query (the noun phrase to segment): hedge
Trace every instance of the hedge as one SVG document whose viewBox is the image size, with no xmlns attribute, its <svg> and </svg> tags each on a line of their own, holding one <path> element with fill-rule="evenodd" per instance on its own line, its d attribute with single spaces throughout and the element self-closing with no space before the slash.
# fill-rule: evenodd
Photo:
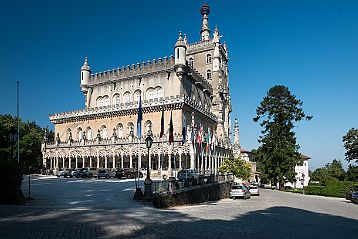
<svg viewBox="0 0 358 239">
<path fill-rule="evenodd" d="M 305 194 L 314 195 L 326 196 L 331 197 L 339 197 L 344 198 L 346 195 L 347 191 L 349 191 L 352 187 L 356 185 L 358 186 L 358 182 L 346 181 L 329 181 L 323 186 L 316 186 L 310 185 L 305 187 L 304 190 Z"/>
</svg>

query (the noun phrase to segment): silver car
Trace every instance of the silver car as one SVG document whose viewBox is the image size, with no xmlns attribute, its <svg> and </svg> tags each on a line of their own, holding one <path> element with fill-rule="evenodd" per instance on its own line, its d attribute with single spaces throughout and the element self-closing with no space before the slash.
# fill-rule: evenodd
<svg viewBox="0 0 358 239">
<path fill-rule="evenodd" d="M 250 198 L 251 195 L 249 190 L 243 185 L 232 185 L 230 192 L 230 198 L 234 198 L 234 199 L 238 198 L 242 198 L 245 199 Z"/>
<path fill-rule="evenodd" d="M 254 185 L 250 185 L 249 188 L 249 193 L 250 191 L 251 195 L 254 195 L 259 196 L 260 194 L 258 186 Z"/>
</svg>

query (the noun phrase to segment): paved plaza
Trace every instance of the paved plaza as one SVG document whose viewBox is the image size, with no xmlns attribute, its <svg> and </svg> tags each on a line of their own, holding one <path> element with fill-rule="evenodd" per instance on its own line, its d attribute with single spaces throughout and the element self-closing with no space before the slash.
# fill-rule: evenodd
<svg viewBox="0 0 358 239">
<path fill-rule="evenodd" d="M 0 238 L 300 238 L 355 238 L 358 227 L 358 206 L 343 199 L 328 198 L 266 190 L 261 190 L 261 196 L 245 200 L 235 200 L 227 199 L 195 205 L 178 207 L 166 210 L 158 209 L 136 202 L 132 200 L 135 184 L 133 180 L 104 179 L 67 179 L 44 176 L 33 176 L 31 182 L 31 195 L 34 199 L 21 206 L 14 206 L 0 205 Z M 23 191 L 26 195 L 28 191 L 28 182 L 26 177 L 23 183 Z M 143 180 L 139 183 L 143 188 Z"/>
</svg>

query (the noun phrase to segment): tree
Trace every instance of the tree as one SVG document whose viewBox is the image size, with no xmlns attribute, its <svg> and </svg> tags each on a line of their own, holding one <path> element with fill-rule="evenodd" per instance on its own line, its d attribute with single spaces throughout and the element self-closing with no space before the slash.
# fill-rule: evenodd
<svg viewBox="0 0 358 239">
<path fill-rule="evenodd" d="M 257 161 L 261 162 L 263 171 L 271 180 L 275 184 L 279 183 L 279 188 L 282 189 L 286 180 L 292 182 L 295 180 L 295 171 L 294 169 L 296 165 L 302 163 L 301 155 L 298 152 L 299 146 L 296 142 L 295 132 L 293 130 L 295 122 L 298 122 L 304 119 L 309 120 L 313 117 L 311 116 L 306 116 L 302 108 L 303 102 L 295 97 L 286 86 L 280 85 L 276 85 L 270 89 L 256 110 L 256 116 L 253 120 L 257 122 L 261 120 L 260 126 L 263 127 L 262 134 L 258 140 L 261 145 L 258 149 Z"/>
<path fill-rule="evenodd" d="M 324 184 L 329 181 L 344 181 L 345 177 L 346 177 L 346 173 L 343 168 L 341 161 L 334 159 L 331 163 L 327 163 L 324 167 L 320 168 L 318 168 L 313 172 L 310 175 L 311 180 L 314 181 L 318 181 L 323 184 Z"/>
<path fill-rule="evenodd" d="M 349 181 L 353 181 L 358 182 L 358 166 L 349 165 L 348 168 L 348 169 L 346 173 L 346 180 Z"/>
<path fill-rule="evenodd" d="M 224 158 L 223 164 L 220 166 L 219 171 L 222 173 L 231 173 L 235 176 L 239 178 L 241 178 L 245 180 L 249 178 L 251 175 L 251 164 L 240 158 L 226 158 L 225 160 Z"/>
<path fill-rule="evenodd" d="M 355 160 L 357 164 L 358 162 L 358 129 L 352 128 L 351 128 L 343 138 L 344 146 L 347 151 L 346 151 L 345 155 L 348 162 Z"/>
</svg>

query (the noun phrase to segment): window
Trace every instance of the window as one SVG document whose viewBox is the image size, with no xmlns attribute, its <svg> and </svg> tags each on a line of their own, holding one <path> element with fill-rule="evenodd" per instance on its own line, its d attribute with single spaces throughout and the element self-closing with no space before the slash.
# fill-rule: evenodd
<svg viewBox="0 0 358 239">
<path fill-rule="evenodd" d="M 130 103 L 130 92 L 125 92 L 124 95 L 124 102 L 126 103 Z"/>
<path fill-rule="evenodd" d="M 149 120 L 148 119 L 145 123 L 145 128 L 146 130 L 145 131 L 146 135 L 149 131 L 150 128 L 151 130 L 152 126 L 152 122 Z"/>
<path fill-rule="evenodd" d="M 127 129 L 128 135 L 133 136 L 134 136 L 134 126 L 132 122 L 129 122 L 127 125 Z"/>
<path fill-rule="evenodd" d="M 80 141 L 83 137 L 83 132 L 81 127 L 79 127 L 78 130 L 78 141 Z"/>
<path fill-rule="evenodd" d="M 206 57 L 206 64 L 211 64 L 212 62 L 212 58 L 211 54 L 207 54 Z"/>
<path fill-rule="evenodd" d="M 87 130 L 87 139 L 90 140 L 92 139 L 92 132 L 90 127 L 88 126 L 86 130 Z"/>
<path fill-rule="evenodd" d="M 149 100 L 154 98 L 154 89 L 152 88 L 148 88 L 146 92 L 146 99 Z"/>
<path fill-rule="evenodd" d="M 104 96 L 103 99 L 103 105 L 101 106 L 106 106 L 110 105 L 109 96 Z"/>
<path fill-rule="evenodd" d="M 119 94 L 115 94 L 113 97 L 113 104 L 115 105 L 119 105 L 120 103 L 120 95 Z"/>
<path fill-rule="evenodd" d="M 155 88 L 154 97 L 154 98 L 158 98 L 158 99 L 163 96 L 162 91 L 162 87 L 159 86 Z"/>
<path fill-rule="evenodd" d="M 102 125 L 100 129 L 100 132 L 101 138 L 106 139 L 107 139 L 107 127 L 104 125 Z"/>
<path fill-rule="evenodd" d="M 71 139 L 69 138 L 72 137 L 72 133 L 70 128 L 69 127 L 66 131 L 66 140 L 67 140 Z"/>
<path fill-rule="evenodd" d="M 103 106 L 103 101 L 102 97 L 98 97 L 96 100 L 96 107 L 100 107 Z"/>
<path fill-rule="evenodd" d="M 116 132 L 117 130 L 116 134 L 117 132 L 117 137 L 122 138 L 123 136 L 123 125 L 120 123 L 118 123 L 116 127 Z"/>
<path fill-rule="evenodd" d="M 193 68 L 193 64 L 194 60 L 191 56 L 188 60 L 188 66 L 192 68 Z"/>
<path fill-rule="evenodd" d="M 179 59 L 179 48 L 177 48 L 177 59 Z"/>
<path fill-rule="evenodd" d="M 140 90 L 136 90 L 134 94 L 134 100 L 135 102 L 139 102 L 140 94 L 141 96 Z"/>
<path fill-rule="evenodd" d="M 209 68 L 206 72 L 206 78 L 207 80 L 211 80 L 212 78 L 212 72 Z"/>
</svg>

